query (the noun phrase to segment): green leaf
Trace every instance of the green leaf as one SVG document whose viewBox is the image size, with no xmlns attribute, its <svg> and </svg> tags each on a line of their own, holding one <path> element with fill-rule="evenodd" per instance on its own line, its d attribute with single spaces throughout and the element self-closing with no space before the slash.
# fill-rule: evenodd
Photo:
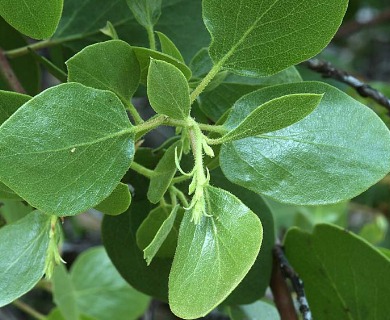
<svg viewBox="0 0 390 320">
<path fill-rule="evenodd" d="M 112 39 L 117 40 L 119 39 L 119 37 L 113 24 L 109 21 L 108 20 L 105 27 L 100 29 L 101 32 L 106 35 Z"/>
<path fill-rule="evenodd" d="M 178 244 L 169 279 L 169 301 L 171 309 L 177 316 L 187 319 L 197 318 L 205 315 L 223 301 L 245 276 L 253 264 L 259 252 L 262 240 L 262 226 L 257 216 L 236 197 L 224 190 L 208 186 L 205 190 L 206 195 L 206 212 L 211 217 L 204 217 L 197 226 L 191 220 L 193 208 L 185 213 L 179 232 Z"/>
<path fill-rule="evenodd" d="M 54 33 L 60 20 L 63 6 L 63 0 L 53 0 L 49 1 L 39 0 L 2 0 L 0 8 L 0 15 L 12 26 L 20 32 L 30 37 L 37 39 L 43 39 L 50 38 Z"/>
<path fill-rule="evenodd" d="M 39 54 L 35 51 L 30 48 L 29 47 L 29 51 L 31 55 L 36 61 L 44 66 L 49 73 L 55 77 L 61 82 L 66 82 L 67 80 L 67 74 L 61 69 L 48 59 L 46 57 Z"/>
<path fill-rule="evenodd" d="M 167 219 L 166 219 L 158 230 L 153 239 L 144 250 L 144 257 L 148 265 L 149 265 L 154 257 L 161 248 L 170 234 L 174 225 L 176 217 L 177 212 L 179 208 L 179 205 L 176 205 L 171 211 Z M 170 258 L 173 254 L 169 256 Z M 176 243 L 176 238 L 175 241 Z"/>
<path fill-rule="evenodd" d="M 390 277 L 390 260 L 376 249 L 360 238 L 344 229 L 335 226 L 322 224 L 324 225 L 317 225 L 312 234 L 295 229 L 291 229 L 286 235 L 285 246 L 287 257 L 304 282 L 307 296 L 314 318 L 319 320 L 338 319 L 386 319 L 390 311 L 390 306 L 388 302 Z"/>
<path fill-rule="evenodd" d="M 273 260 L 272 252 L 275 241 L 275 230 L 272 213 L 262 198 L 262 197 L 248 190 L 230 182 L 224 176 L 220 168 L 210 171 L 211 180 L 210 183 L 214 186 L 222 188 L 230 192 L 235 196 L 258 216 L 263 226 L 263 240 L 261 245 L 261 249 L 253 265 L 245 277 L 226 299 L 223 303 L 225 305 L 238 305 L 251 303 L 263 297 L 270 282 Z"/>
<path fill-rule="evenodd" d="M 251 137 L 278 130 L 293 124 L 301 120 L 312 112 L 318 105 L 323 97 L 319 94 L 292 94 L 273 99 L 261 105 L 254 110 L 247 116 L 243 120 L 240 111 L 237 107 L 231 112 L 224 126 L 228 129 L 232 130 L 222 137 L 221 140 L 225 142 L 229 141 L 242 139 L 247 137 Z"/>
<path fill-rule="evenodd" d="M 159 206 L 151 210 L 146 218 L 143 220 L 136 233 L 136 241 L 139 248 L 144 251 L 144 257 L 145 255 L 145 248 L 155 240 L 153 239 L 159 240 L 156 235 L 162 227 L 165 222 L 169 223 L 174 222 L 173 226 L 161 241 L 161 245 L 157 252 L 156 257 L 165 258 L 173 258 L 177 244 L 177 240 L 182 214 L 182 209 L 179 214 L 173 221 L 173 214 L 174 208 L 170 205 L 166 206 Z"/>
<path fill-rule="evenodd" d="M 12 224 L 6 226 L 0 229 L 0 242 L 2 246 L 0 257 L 0 307 L 10 303 L 32 289 L 35 285 L 44 275 L 44 271 L 46 254 L 49 244 L 50 216 L 44 214 L 37 211 L 34 211 L 22 219 Z"/>
<path fill-rule="evenodd" d="M 103 247 L 97 247 L 88 250 L 80 255 L 72 266 L 70 272 L 68 279 L 61 277 L 54 278 L 54 287 L 57 283 L 58 290 L 63 294 L 62 298 L 66 298 L 66 287 L 71 291 L 67 292 L 74 297 L 74 301 L 70 304 L 62 304 L 67 300 L 55 298 L 64 316 L 68 320 L 72 319 L 65 316 L 67 314 L 66 307 L 76 308 L 77 313 L 86 315 L 98 320 L 123 319 L 136 319 L 144 313 L 149 303 L 149 298 L 133 289 L 124 281 L 115 268 L 106 253 Z"/>
<path fill-rule="evenodd" d="M 77 306 L 77 294 L 75 290 L 74 286 L 68 273 L 64 265 L 61 264 L 55 267 L 53 274 L 52 280 L 53 288 L 53 299 L 59 310 L 65 320 L 79 320 L 80 312 Z"/>
<path fill-rule="evenodd" d="M 4 218 L 6 220 L 7 224 L 10 224 L 15 222 L 25 217 L 25 216 L 33 211 L 33 208 L 27 204 L 26 204 L 21 201 L 1 200 L 2 204 L 0 207 L 0 213 Z"/>
<path fill-rule="evenodd" d="M 191 71 L 186 65 L 172 57 L 163 53 L 149 49 L 140 47 L 133 47 L 134 52 L 136 55 L 140 65 L 141 71 L 141 77 L 140 82 L 146 85 L 148 77 L 148 72 L 150 68 L 150 62 L 158 60 L 164 61 L 174 66 L 180 70 L 187 80 L 191 78 Z"/>
<path fill-rule="evenodd" d="M 19 81 L 28 94 L 33 95 L 37 94 L 40 90 L 41 77 L 40 76 L 40 69 L 38 63 L 36 63 L 31 55 L 26 55 L 10 59 L 8 61 Z M 8 24 L 0 16 L 0 38 L 1 48 L 6 51 L 26 46 L 28 44 L 24 36 L 23 36 Z M 8 83 L 4 81 L 3 77 L 0 77 L 0 89 L 13 90 Z"/>
<path fill-rule="evenodd" d="M 262 301 L 258 301 L 248 305 L 241 305 L 233 306 L 228 309 L 231 320 L 262 320 L 264 319 L 269 320 L 281 320 L 277 309 L 272 304 Z"/>
<path fill-rule="evenodd" d="M 47 213 L 63 216 L 76 214 L 95 206 L 111 194 L 130 165 L 134 152 L 133 130 L 122 103 L 113 93 L 90 88 L 74 83 L 69 83 L 50 88 L 27 102 L 0 127 L 0 180 L 33 206 Z"/>
<path fill-rule="evenodd" d="M 138 23 L 144 27 L 147 28 L 153 27 L 157 22 L 161 14 L 161 10 L 162 0 L 126 0 L 126 1 L 134 16 Z"/>
<path fill-rule="evenodd" d="M 156 32 L 156 33 L 158 36 L 161 46 L 161 51 L 166 54 L 184 63 L 184 60 L 180 52 L 175 45 L 164 33 L 160 32 Z"/>
<path fill-rule="evenodd" d="M 150 202 L 154 203 L 158 203 L 162 198 L 168 189 L 177 170 L 175 162 L 175 153 L 179 154 L 181 152 L 182 144 L 180 140 L 170 146 L 166 151 L 154 170 L 154 174 L 150 180 L 150 184 L 148 189 L 147 196 Z"/>
<path fill-rule="evenodd" d="M 126 211 L 129 207 L 131 203 L 131 194 L 128 185 L 123 183 L 119 183 L 109 196 L 96 206 L 94 208 L 105 214 L 112 215 L 118 215 Z"/>
<path fill-rule="evenodd" d="M 189 64 L 189 66 L 192 71 L 193 77 L 196 78 L 201 78 L 205 76 L 211 69 L 213 65 L 213 63 L 210 57 L 208 52 L 208 48 L 202 48 L 197 52 L 191 60 Z"/>
<path fill-rule="evenodd" d="M 134 288 L 148 295 L 153 296 L 163 301 L 167 301 L 168 291 L 168 277 L 171 266 L 172 259 L 155 257 L 152 264 L 149 266 L 145 263 L 142 250 L 137 246 L 136 237 L 136 233 L 140 225 L 151 209 L 151 205 L 149 201 L 136 201 L 136 195 L 129 210 L 125 213 L 118 216 L 104 216 L 102 227 L 102 236 L 104 245 L 111 260 L 123 278 Z"/>
<path fill-rule="evenodd" d="M 63 315 L 61 312 L 58 308 L 53 308 L 55 309 L 52 309 L 48 316 L 44 319 L 47 320 L 67 320 Z M 85 315 L 80 315 L 78 319 L 77 317 L 77 320 L 95 320 L 95 319 Z"/>
<path fill-rule="evenodd" d="M 182 72 L 172 64 L 159 60 L 152 59 L 150 63 L 147 82 L 147 90 L 149 101 L 153 109 L 158 113 L 167 115 L 175 119 L 185 119 L 189 116 L 191 103 L 190 105 L 189 88 L 188 83 Z"/>
<path fill-rule="evenodd" d="M 20 200 L 21 198 L 12 190 L 2 183 L 0 181 L 0 199 L 2 200 L 6 199 L 11 200 Z"/>
<path fill-rule="evenodd" d="M 232 112 L 237 108 L 243 119 L 262 103 L 287 94 L 304 93 L 313 93 L 324 94 L 320 104 L 311 114 L 302 120 L 286 128 L 261 136 L 239 140 L 225 144 L 221 147 L 220 160 L 221 167 L 228 180 L 281 202 L 306 205 L 335 203 L 356 196 L 387 174 L 390 169 L 389 163 L 390 153 L 390 133 L 378 117 L 369 109 L 340 91 L 324 83 L 304 82 L 265 88 L 245 96 L 236 103 Z M 371 129 L 362 130 L 362 122 Z"/>
<path fill-rule="evenodd" d="M 72 82 L 78 82 L 91 87 L 104 90 L 109 90 L 117 94 L 125 105 L 129 103 L 131 98 L 137 89 L 140 81 L 140 69 L 138 61 L 130 45 L 123 41 L 119 40 L 108 41 L 88 46 L 74 56 L 66 62 L 69 71 L 68 80 Z"/>
<path fill-rule="evenodd" d="M 215 122 L 228 110 L 233 106 L 236 101 L 244 95 L 266 86 L 276 85 L 285 83 L 300 82 L 302 79 L 294 66 L 287 69 L 277 74 L 268 77 L 256 78 L 251 78 L 243 77 L 232 74 L 230 74 L 225 78 L 223 83 L 210 92 L 204 91 L 199 98 L 201 110 L 212 120 Z"/>
<path fill-rule="evenodd" d="M 313 5 L 312 1 L 306 0 L 298 2 L 286 0 L 266 0 L 262 1 L 244 0 L 239 1 L 231 0 L 203 0 L 203 20 L 212 37 L 212 41 L 209 52 L 214 63 L 227 69 L 246 76 L 261 76 L 274 74 L 288 67 L 303 61 L 319 53 L 328 44 L 340 25 L 348 4 L 348 0 L 331 0 Z"/>
<path fill-rule="evenodd" d="M 14 92 L 0 90 L 0 125 L 4 122 L 20 107 L 29 100 L 32 98 L 30 96 Z"/>
</svg>

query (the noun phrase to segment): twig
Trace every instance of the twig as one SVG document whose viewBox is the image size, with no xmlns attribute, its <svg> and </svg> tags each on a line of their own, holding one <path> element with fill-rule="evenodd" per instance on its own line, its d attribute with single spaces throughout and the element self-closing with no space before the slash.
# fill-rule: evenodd
<svg viewBox="0 0 390 320">
<path fill-rule="evenodd" d="M 21 93 L 26 93 L 25 89 L 23 87 L 19 81 L 13 70 L 6 57 L 3 50 L 0 47 L 0 72 L 4 77 L 5 80 L 13 91 Z"/>
<path fill-rule="evenodd" d="M 296 293 L 300 311 L 304 320 L 312 320 L 312 316 L 305 293 L 303 281 L 300 279 L 298 275 L 291 266 L 288 261 L 284 254 L 283 248 L 279 245 L 275 245 L 273 252 L 275 257 L 279 264 L 281 270 L 284 277 L 290 279 L 293 288 Z"/>
<path fill-rule="evenodd" d="M 370 20 L 365 22 L 359 22 L 355 20 L 350 21 L 343 24 L 338 31 L 335 37 L 336 38 L 341 39 L 349 36 L 363 29 L 368 27 L 377 25 L 386 22 L 390 20 L 390 8 L 387 8 Z"/>
<path fill-rule="evenodd" d="M 11 303 L 19 309 L 25 312 L 25 313 L 38 320 L 43 320 L 47 317 L 46 316 L 40 313 L 25 303 L 20 300 L 16 300 Z"/>
<path fill-rule="evenodd" d="M 274 299 L 275 304 L 279 312 L 281 319 L 286 320 L 298 320 L 298 318 L 292 299 L 290 291 L 286 283 L 281 270 L 280 263 L 274 254 L 273 261 L 273 265 L 270 286 Z"/>
<path fill-rule="evenodd" d="M 353 88 L 363 97 L 367 98 L 371 98 L 379 104 L 383 106 L 390 112 L 390 99 L 382 93 L 356 78 L 345 71 L 335 68 L 330 62 L 326 61 L 322 61 L 318 59 L 311 59 L 303 63 L 306 66 L 310 69 L 321 74 L 325 78 L 331 78 L 348 85 Z"/>
</svg>

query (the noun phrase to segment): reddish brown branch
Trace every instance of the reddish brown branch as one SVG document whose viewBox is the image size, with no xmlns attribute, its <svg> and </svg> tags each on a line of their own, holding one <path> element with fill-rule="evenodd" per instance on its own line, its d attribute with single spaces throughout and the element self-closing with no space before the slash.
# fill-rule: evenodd
<svg viewBox="0 0 390 320">
<path fill-rule="evenodd" d="M 279 312 L 281 319 L 286 320 L 299 320 L 295 310 L 290 291 L 286 283 L 282 273 L 280 261 L 274 251 L 273 267 L 270 286 L 274 297 L 274 301 L 277 308 Z"/>
<path fill-rule="evenodd" d="M 316 59 L 311 59 L 303 63 L 306 66 L 310 69 L 316 72 L 321 74 L 325 78 L 331 78 L 343 83 L 344 83 L 353 88 L 357 91 L 360 96 L 367 98 L 371 98 L 379 104 L 383 106 L 390 112 L 390 99 L 382 93 L 356 78 L 345 71 L 336 68 L 329 62 Z"/>
<path fill-rule="evenodd" d="M 6 57 L 3 50 L 0 47 L 0 72 L 11 89 L 16 92 L 21 93 L 26 93 L 25 89 L 23 87 L 19 81 L 13 70 Z"/>
<path fill-rule="evenodd" d="M 363 23 L 353 20 L 343 24 L 338 31 L 335 37 L 336 38 L 344 38 L 349 36 L 365 28 L 381 24 L 390 20 L 390 8 L 386 8 L 388 9 L 385 9 L 380 13 L 372 19 L 368 21 Z"/>
</svg>

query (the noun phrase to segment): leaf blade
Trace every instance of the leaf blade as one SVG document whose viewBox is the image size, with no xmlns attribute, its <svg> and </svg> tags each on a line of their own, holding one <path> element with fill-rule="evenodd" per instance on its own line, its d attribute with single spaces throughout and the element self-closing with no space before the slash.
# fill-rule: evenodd
<svg viewBox="0 0 390 320">
<path fill-rule="evenodd" d="M 179 232 L 178 244 L 169 279 L 169 299 L 171 310 L 181 318 L 198 318 L 208 313 L 218 304 L 235 288 L 252 266 L 260 249 L 262 238 L 262 227 L 258 217 L 235 197 L 226 191 L 208 186 L 207 190 L 209 202 L 207 212 L 214 217 L 204 217 L 197 226 L 191 220 L 191 212 L 185 213 Z M 245 238 L 245 250 L 242 250 L 243 240 Z"/>
<path fill-rule="evenodd" d="M 2 165 L 0 169 L 0 180 L 31 204 L 45 212 L 61 216 L 79 213 L 99 203 L 111 193 L 128 168 L 134 154 L 133 131 L 124 108 L 120 101 L 113 93 L 90 88 L 74 83 L 70 83 L 51 88 L 30 100 L 0 127 L 0 161 Z"/>
</svg>

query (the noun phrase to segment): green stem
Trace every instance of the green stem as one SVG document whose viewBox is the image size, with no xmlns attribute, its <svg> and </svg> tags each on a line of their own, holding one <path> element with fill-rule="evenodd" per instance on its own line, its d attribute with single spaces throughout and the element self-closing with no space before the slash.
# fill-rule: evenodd
<svg viewBox="0 0 390 320">
<path fill-rule="evenodd" d="M 77 34 L 75 35 L 74 35 L 62 38 L 54 39 L 50 39 L 41 41 L 22 47 L 4 52 L 7 57 L 10 58 L 15 58 L 29 53 L 29 49 L 32 50 L 37 50 L 50 47 L 66 42 L 72 41 L 79 40 L 90 35 L 91 34 Z"/>
<path fill-rule="evenodd" d="M 198 125 L 201 130 L 213 132 L 219 133 L 223 135 L 227 133 L 229 131 L 222 125 L 212 125 L 200 123 L 198 123 Z"/>
<path fill-rule="evenodd" d="M 143 120 L 133 104 L 130 101 L 124 100 L 121 101 L 124 102 L 124 103 L 126 107 L 130 113 L 135 122 L 136 125 L 144 123 L 144 120 Z"/>
<path fill-rule="evenodd" d="M 155 50 L 156 50 L 156 45 L 155 34 L 153 28 L 154 27 L 150 25 L 146 27 L 146 29 L 148 36 L 149 43 L 150 49 Z"/>
<path fill-rule="evenodd" d="M 130 170 L 131 169 L 136 172 L 146 177 L 147 178 L 151 179 L 153 177 L 154 173 L 154 171 L 147 168 L 133 161 L 130 166 Z"/>
<path fill-rule="evenodd" d="M 224 60 L 221 60 L 221 61 L 214 65 L 213 67 L 201 82 L 194 90 L 190 95 L 190 99 L 191 105 L 197 98 L 204 90 L 210 82 L 220 70 L 221 69 L 224 62 Z"/>
<path fill-rule="evenodd" d="M 192 177 L 189 176 L 181 175 L 182 176 L 175 177 L 172 179 L 172 183 L 177 184 L 175 183 L 180 183 L 188 180 Z"/>
<path fill-rule="evenodd" d="M 178 198 L 183 205 L 184 207 L 188 207 L 189 205 L 187 200 L 183 192 L 178 189 L 172 185 L 170 188 L 171 190 Z"/>
<path fill-rule="evenodd" d="M 46 319 L 46 316 L 37 311 L 30 306 L 23 302 L 19 300 L 16 300 L 11 303 L 19 309 L 25 312 L 25 313 L 38 320 L 42 320 Z"/>
<path fill-rule="evenodd" d="M 156 128 L 161 125 L 163 125 L 167 118 L 167 117 L 163 115 L 159 115 L 157 116 L 152 118 L 147 121 L 135 126 L 135 132 L 137 135 L 141 133 L 144 134 Z"/>
</svg>

